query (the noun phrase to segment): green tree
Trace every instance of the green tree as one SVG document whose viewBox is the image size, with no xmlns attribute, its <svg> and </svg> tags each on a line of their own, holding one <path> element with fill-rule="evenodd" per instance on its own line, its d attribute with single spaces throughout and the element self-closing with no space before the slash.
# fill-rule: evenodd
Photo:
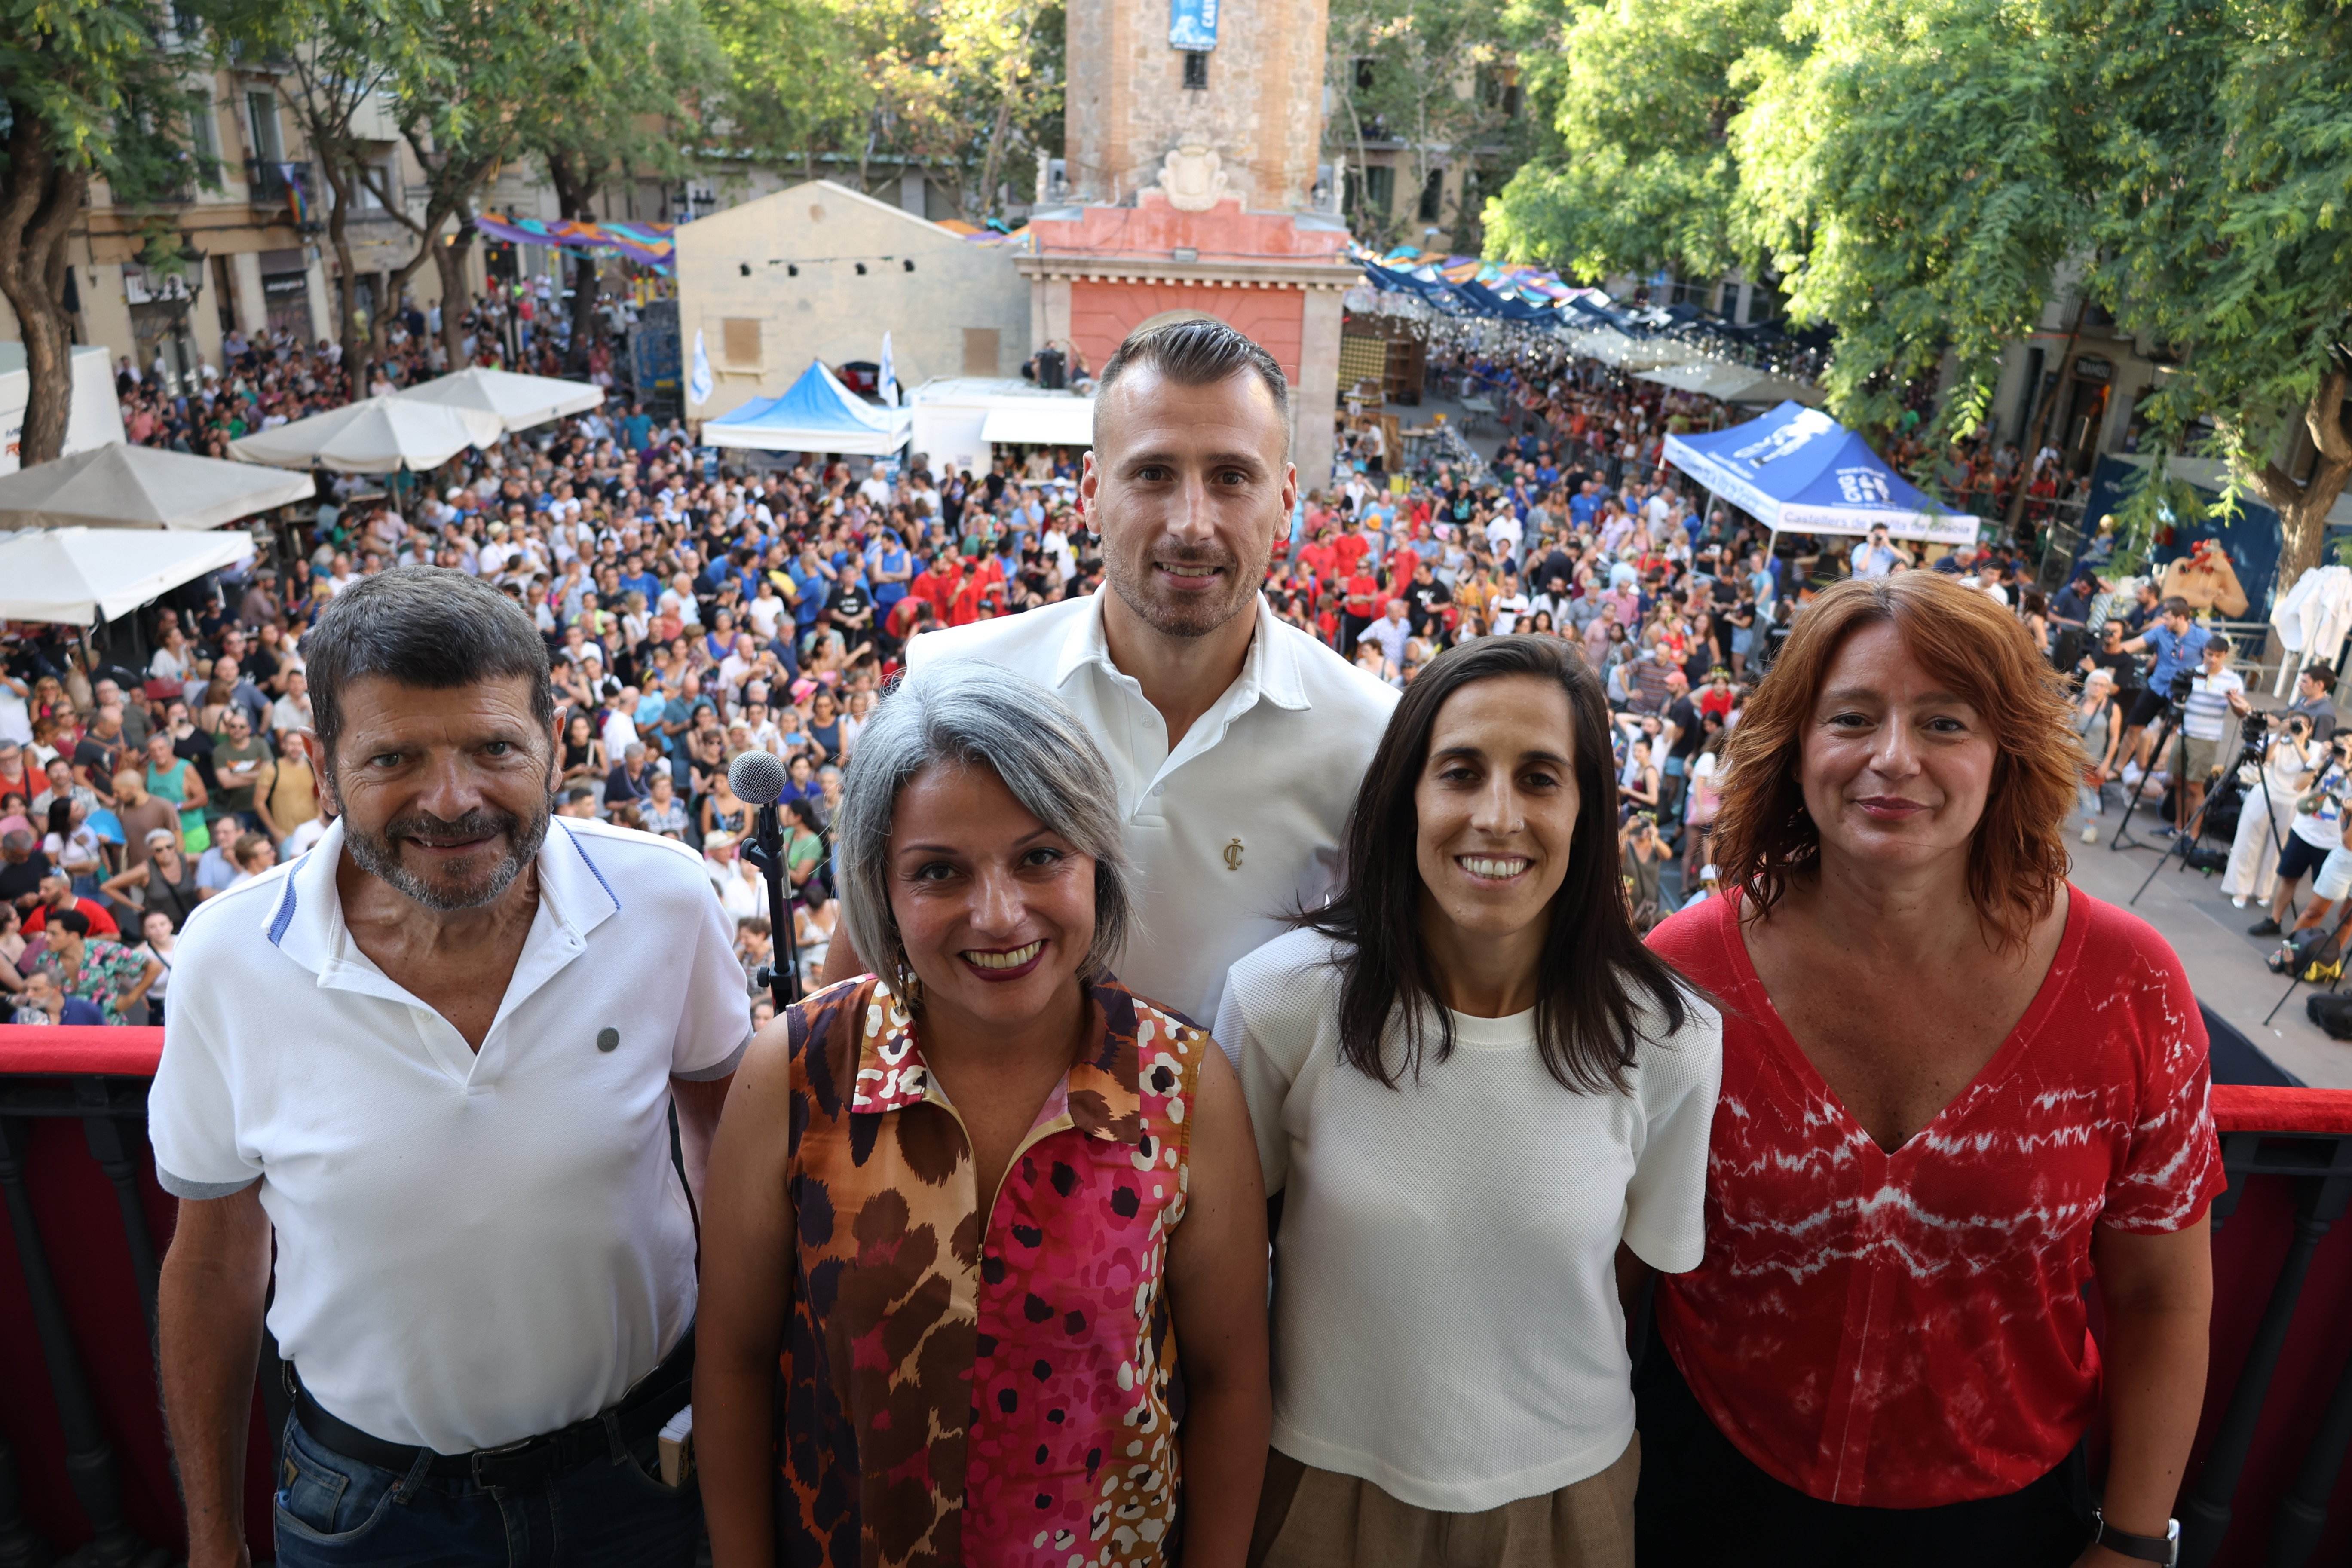
<svg viewBox="0 0 2352 1568">
<path fill-rule="evenodd" d="M 806 179 L 826 173 L 871 194 L 877 166 L 918 165 L 948 190 L 957 209 L 977 221 L 1002 212 L 1003 190 L 1024 183 L 1016 174 L 1038 150 L 1057 144 L 1063 89 L 1064 13 L 1057 0 L 707 0 L 730 71 L 727 138 L 750 155 L 780 169 L 798 166 Z"/>
<path fill-rule="evenodd" d="M 336 257 L 336 332 L 353 386 L 361 387 L 371 344 L 359 303 L 360 273 L 351 244 L 349 223 L 360 202 L 370 148 L 360 134 L 361 114 L 372 100 L 394 89 L 404 76 L 421 68 L 414 55 L 427 36 L 434 0 L 319 0 L 272 9 L 258 19 L 259 30 L 246 41 L 291 62 L 278 78 L 278 95 L 299 125 L 325 186 L 325 230 L 329 247 Z M 377 310 L 380 322 L 389 300 Z"/>
<path fill-rule="evenodd" d="M 210 68 L 214 25 L 228 13 L 226 1 L 174 8 L 174 31 L 163 32 L 162 9 L 137 0 L 0 0 L 0 290 L 16 314 L 26 353 L 29 386 L 20 451 L 25 466 L 53 459 L 63 450 L 71 394 L 71 323 L 66 306 L 69 240 L 97 182 L 103 182 L 117 205 L 133 206 L 186 184 L 194 174 L 190 120 L 201 102 L 189 88 L 190 77 Z"/>
<path fill-rule="evenodd" d="M 2352 20 L 2337 6 L 2172 0 L 2106 0 L 2096 16 L 2100 50 L 2085 75 L 2083 103 L 2095 106 L 2102 175 L 2093 239 L 2101 260 L 2093 281 L 2121 325 L 2177 359 L 2147 409 L 2161 451 L 2197 447 L 2229 460 L 2234 489 L 2252 494 L 2280 514 L 2284 536 L 2277 584 L 2282 591 L 2319 561 L 2326 514 L 2352 478 L 2352 432 L 2346 424 L 2347 326 L 2352 321 Z M 2147 487 L 2139 510 L 2151 512 L 2158 487 Z"/>
<path fill-rule="evenodd" d="M 1358 237 L 1382 247 L 1422 232 L 1418 194 L 1446 169 L 1464 169 L 1463 195 L 1450 212 L 1441 207 L 1435 224 L 1452 232 L 1456 247 L 1474 248 L 1479 244 L 1484 202 L 1478 193 L 1482 179 L 1499 186 L 1517 168 L 1526 142 L 1515 79 L 1518 68 L 1507 25 L 1505 0 L 1332 0 L 1326 59 L 1329 95 L 1341 110 L 1328 121 L 1326 139 L 1360 173 L 1368 166 L 1371 142 L 1399 142 L 1411 193 L 1402 208 L 1374 213 L 1360 203 L 1349 217 Z"/>
<path fill-rule="evenodd" d="M 1710 276 L 1738 263 L 1743 250 L 1735 222 L 1740 183 L 1730 128 L 1744 108 L 1756 58 L 1780 49 L 1788 0 L 1695 0 L 1670 5 L 1616 0 L 1515 0 L 1507 18 L 1527 65 L 1530 111 L 1549 125 L 1550 139 L 1516 174 L 1486 212 L 1487 235 L 1514 258 L 1544 261 L 1586 278 L 1667 267 L 1685 276 Z"/>
<path fill-rule="evenodd" d="M 387 280 L 386 299 L 397 300 L 410 279 L 429 261 L 441 285 L 443 346 L 451 368 L 461 364 L 467 258 L 474 238 L 471 221 L 479 194 L 504 164 L 522 154 L 526 130 L 554 115 L 574 110 L 552 86 L 579 73 L 608 14 L 624 0 L 509 0 L 498 5 L 452 5 L 444 9 L 419 0 L 414 39 L 403 45 L 393 85 L 394 122 L 425 173 L 423 211 L 415 214 L 387 188 L 383 169 L 366 166 L 360 173 L 387 213 L 410 232 L 417 247 Z"/>
<path fill-rule="evenodd" d="M 522 145 L 543 164 L 566 219 L 594 222 L 596 197 L 617 177 L 648 174 L 673 177 L 688 173 L 704 136 L 705 115 L 724 75 L 719 47 L 696 0 L 608 0 L 600 26 L 569 58 L 563 77 L 548 84 L 553 110 L 525 123 Z M 601 279 L 593 253 L 572 252 L 571 369 L 585 370 Z"/>
</svg>

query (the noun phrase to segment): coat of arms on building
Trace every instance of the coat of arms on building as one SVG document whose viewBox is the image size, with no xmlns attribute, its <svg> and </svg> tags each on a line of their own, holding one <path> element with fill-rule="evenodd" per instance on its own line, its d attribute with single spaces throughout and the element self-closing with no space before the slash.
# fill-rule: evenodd
<svg viewBox="0 0 2352 1568">
<path fill-rule="evenodd" d="M 1198 140 L 1187 140 L 1166 154 L 1158 182 L 1171 205 L 1181 211 L 1201 212 L 1211 211 L 1226 194 L 1229 179 L 1222 168 L 1221 155 Z"/>
</svg>

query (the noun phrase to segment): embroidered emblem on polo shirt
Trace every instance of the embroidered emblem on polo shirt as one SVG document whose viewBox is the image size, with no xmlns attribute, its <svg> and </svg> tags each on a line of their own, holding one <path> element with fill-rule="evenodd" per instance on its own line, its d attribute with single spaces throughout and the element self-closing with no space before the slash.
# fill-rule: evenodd
<svg viewBox="0 0 2352 1568">
<path fill-rule="evenodd" d="M 1241 839 L 1237 837 L 1232 838 L 1222 852 L 1222 857 L 1228 869 L 1235 872 L 1241 868 L 1244 847 Z"/>
<path fill-rule="evenodd" d="M 599 1031 L 595 1038 L 596 1048 L 603 1053 L 610 1053 L 616 1049 L 619 1043 L 620 1037 L 617 1028 L 608 1026 Z"/>
</svg>

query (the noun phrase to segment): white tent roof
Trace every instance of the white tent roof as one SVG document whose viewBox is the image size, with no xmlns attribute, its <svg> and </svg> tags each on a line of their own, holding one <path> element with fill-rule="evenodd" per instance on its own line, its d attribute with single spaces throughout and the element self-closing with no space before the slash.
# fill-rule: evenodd
<svg viewBox="0 0 2352 1568">
<path fill-rule="evenodd" d="M 1567 333 L 1570 352 L 1602 362 L 1616 368 L 1637 371 L 1659 366 L 1682 364 L 1700 357 L 1685 346 L 1663 338 L 1636 338 L 1609 326 Z"/>
<path fill-rule="evenodd" d="M 1095 402 L 1092 398 L 1048 395 L 1014 401 L 989 409 L 982 430 L 982 438 L 991 443 L 1028 444 L 1085 447 L 1091 447 Z"/>
<path fill-rule="evenodd" d="M 428 381 L 394 395 L 405 400 L 487 412 L 499 418 L 509 433 L 599 406 L 604 399 L 604 389 L 592 384 L 474 366 Z"/>
<path fill-rule="evenodd" d="M 237 439 L 229 446 L 232 456 L 245 461 L 289 468 L 321 467 L 334 471 L 373 474 L 435 468 L 468 447 L 492 446 L 504 432 L 499 416 L 484 411 L 413 400 L 395 395 L 371 398 Z"/>
<path fill-rule="evenodd" d="M 244 532 L 166 532 L 71 528 L 21 532 L 0 542 L 0 620 L 26 620 L 83 626 L 125 615 L 176 586 L 253 556 L 255 542 Z"/>
<path fill-rule="evenodd" d="M 313 496 L 313 483 L 307 474 L 287 473 L 158 448 L 114 443 L 0 477 L 0 529 L 79 527 L 204 530 Z"/>
<path fill-rule="evenodd" d="M 1816 406 L 1823 400 L 1822 391 L 1812 384 L 1735 363 L 1710 360 L 1696 360 L 1690 363 L 1639 373 L 1636 378 L 1683 391 L 1700 394 L 1726 402 L 1775 404 L 1791 400 Z"/>
</svg>

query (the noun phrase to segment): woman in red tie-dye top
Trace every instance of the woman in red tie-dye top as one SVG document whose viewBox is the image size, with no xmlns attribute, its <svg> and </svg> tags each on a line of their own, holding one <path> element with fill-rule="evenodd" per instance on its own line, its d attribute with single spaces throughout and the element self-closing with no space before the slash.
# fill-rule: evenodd
<svg viewBox="0 0 2352 1568">
<path fill-rule="evenodd" d="M 1650 943 L 1719 1001 L 1724 1028 L 1722 1091 L 1712 1133 L 1703 1265 L 1658 1281 L 1659 1341 L 1638 1379 L 1643 1452 L 1638 1546 L 1644 1568 L 1703 1563 L 2115 1568 L 2171 1555 L 2171 1510 L 2201 1405 L 2210 1291 L 2207 1205 L 2225 1184 L 2210 1114 L 2205 1031 L 2177 957 L 2143 921 L 2067 886 L 2063 834 L 2080 758 L 2062 688 L 2020 624 L 1992 601 L 1931 572 L 1835 585 L 1807 608 L 1733 733 L 1716 836 L 1724 891 L 1658 927 Z M 2102 1410 L 2112 1436 L 2101 1518 L 2091 1508 L 2081 1440 Z M 2092 1341 L 2083 1289 L 2096 1280 L 2106 1328 Z"/>
<path fill-rule="evenodd" d="M 1242 1568 L 1267 1447 L 1266 1228 L 1257 1161 L 1234 1070 L 1205 1031 L 1126 990 L 1103 967 L 1127 930 L 1130 900 L 1111 775 L 1075 719 L 1044 689 L 992 666 L 970 662 L 912 675 L 865 730 L 836 820 L 849 937 L 886 971 L 819 991 L 757 1037 L 734 1083 L 711 1159 L 704 1230 L 695 1434 L 717 1565 L 1158 1568 L 1181 1557 L 1189 1568 Z M 772 1377 L 781 1363 L 785 1397 L 779 1444 L 771 1445 Z M 1181 1427 L 1169 1396 L 1181 1344 L 1186 1399 Z"/>
</svg>

